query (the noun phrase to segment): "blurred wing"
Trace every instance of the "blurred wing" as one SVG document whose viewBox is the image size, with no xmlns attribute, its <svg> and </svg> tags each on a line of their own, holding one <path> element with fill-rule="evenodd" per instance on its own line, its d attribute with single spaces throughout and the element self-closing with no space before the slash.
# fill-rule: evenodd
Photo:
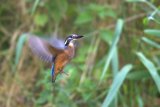
<svg viewBox="0 0 160 107">
<path fill-rule="evenodd" d="M 49 41 L 53 47 L 60 49 L 65 49 L 65 45 L 63 40 L 59 39 L 53 37 L 53 39 L 52 37 L 50 41 Z"/>
<path fill-rule="evenodd" d="M 30 36 L 29 39 L 29 46 L 33 52 L 35 54 L 41 58 L 43 60 L 47 62 L 53 62 L 54 57 L 59 53 L 64 51 L 60 49 L 58 49 L 54 47 L 48 42 L 45 40 L 41 39 L 38 37 L 34 36 Z"/>
</svg>

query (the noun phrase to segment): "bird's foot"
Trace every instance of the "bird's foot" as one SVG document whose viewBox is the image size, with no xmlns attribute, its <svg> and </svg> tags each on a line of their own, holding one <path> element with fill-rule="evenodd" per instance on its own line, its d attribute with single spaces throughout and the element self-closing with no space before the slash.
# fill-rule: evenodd
<svg viewBox="0 0 160 107">
<path fill-rule="evenodd" d="M 65 75 L 69 76 L 69 74 L 63 71 L 61 71 L 61 74 L 65 74 Z"/>
</svg>

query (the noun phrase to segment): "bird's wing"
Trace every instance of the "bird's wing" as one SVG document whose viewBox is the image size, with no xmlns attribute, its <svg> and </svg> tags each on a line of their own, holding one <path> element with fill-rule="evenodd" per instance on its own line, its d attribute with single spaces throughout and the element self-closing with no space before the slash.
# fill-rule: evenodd
<svg viewBox="0 0 160 107">
<path fill-rule="evenodd" d="M 49 41 L 52 46 L 57 48 L 60 49 L 64 50 L 65 49 L 65 45 L 63 40 L 62 39 L 58 39 L 54 37 L 49 40 Z"/>
<path fill-rule="evenodd" d="M 57 48 L 53 46 L 47 41 L 36 36 L 32 35 L 30 35 L 29 38 L 29 46 L 33 52 L 34 53 L 38 56 L 43 60 L 47 62 L 53 62 L 54 57 L 59 53 L 63 52 L 65 50 Z"/>
</svg>

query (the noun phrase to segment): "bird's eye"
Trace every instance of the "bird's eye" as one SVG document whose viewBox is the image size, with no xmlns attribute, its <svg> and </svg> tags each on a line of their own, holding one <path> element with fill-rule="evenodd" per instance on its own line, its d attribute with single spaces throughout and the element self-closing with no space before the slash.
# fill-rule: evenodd
<svg viewBox="0 0 160 107">
<path fill-rule="evenodd" d="M 74 38 L 73 37 L 73 35 L 71 35 L 67 38 L 70 39 Z"/>
</svg>

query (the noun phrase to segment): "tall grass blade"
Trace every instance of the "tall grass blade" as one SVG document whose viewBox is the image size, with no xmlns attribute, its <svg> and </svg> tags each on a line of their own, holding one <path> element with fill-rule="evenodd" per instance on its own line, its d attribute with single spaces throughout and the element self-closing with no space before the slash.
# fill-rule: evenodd
<svg viewBox="0 0 160 107">
<path fill-rule="evenodd" d="M 113 56 L 111 61 L 113 62 L 111 62 L 113 74 L 115 77 L 118 72 L 119 68 L 118 52 L 117 47 L 113 49 L 115 49 L 115 52 Z"/>
<path fill-rule="evenodd" d="M 148 44 L 156 48 L 160 49 L 160 44 L 157 43 L 145 37 L 142 37 L 142 40 Z"/>
<path fill-rule="evenodd" d="M 132 68 L 132 65 L 130 64 L 128 64 L 124 66 L 120 71 L 119 73 L 118 71 L 118 73 L 114 79 L 110 89 L 107 96 L 106 97 L 102 105 L 102 107 L 108 107 L 117 94 L 119 89 L 120 89 L 121 86 L 128 73 Z"/>
<path fill-rule="evenodd" d="M 101 77 L 99 83 L 100 84 L 106 73 L 109 66 L 111 60 L 114 55 L 115 51 L 115 49 L 119 40 L 121 32 L 122 32 L 123 24 L 123 20 L 121 19 L 119 19 L 117 23 L 114 36 L 113 41 L 111 45 L 111 47 L 109 51 L 109 53 L 106 60 L 105 65 L 103 69 Z"/>
<path fill-rule="evenodd" d="M 32 15 L 35 11 L 37 7 L 39 2 L 41 1 L 39 0 L 35 0 L 33 7 L 31 11 L 31 13 Z"/>
<path fill-rule="evenodd" d="M 138 95 L 136 99 L 137 99 L 138 107 L 144 107 L 144 105 L 142 97 L 139 95 Z"/>
<path fill-rule="evenodd" d="M 27 38 L 26 34 L 22 34 L 19 38 L 16 46 L 16 50 L 15 63 L 16 67 L 19 62 L 20 57 L 22 52 L 22 49 L 26 40 L 26 36 Z"/>
<path fill-rule="evenodd" d="M 143 55 L 143 53 L 139 52 L 138 51 L 137 56 L 138 56 L 140 60 L 148 70 L 154 81 L 157 87 L 159 92 L 160 92 L 160 77 L 158 73 L 156 68 L 152 62 Z"/>
<path fill-rule="evenodd" d="M 125 0 L 128 2 L 145 2 L 145 0 Z"/>
<path fill-rule="evenodd" d="M 158 37 L 160 37 L 160 30 L 152 29 L 148 29 L 144 30 L 145 33 L 151 35 Z"/>
<path fill-rule="evenodd" d="M 111 63 L 112 67 L 113 77 L 116 78 L 114 77 L 118 74 L 119 66 L 118 53 L 117 46 L 115 49 L 115 52 L 112 58 Z M 116 98 L 112 101 L 111 106 L 118 107 L 118 100 L 117 96 L 114 97 Z"/>
</svg>

